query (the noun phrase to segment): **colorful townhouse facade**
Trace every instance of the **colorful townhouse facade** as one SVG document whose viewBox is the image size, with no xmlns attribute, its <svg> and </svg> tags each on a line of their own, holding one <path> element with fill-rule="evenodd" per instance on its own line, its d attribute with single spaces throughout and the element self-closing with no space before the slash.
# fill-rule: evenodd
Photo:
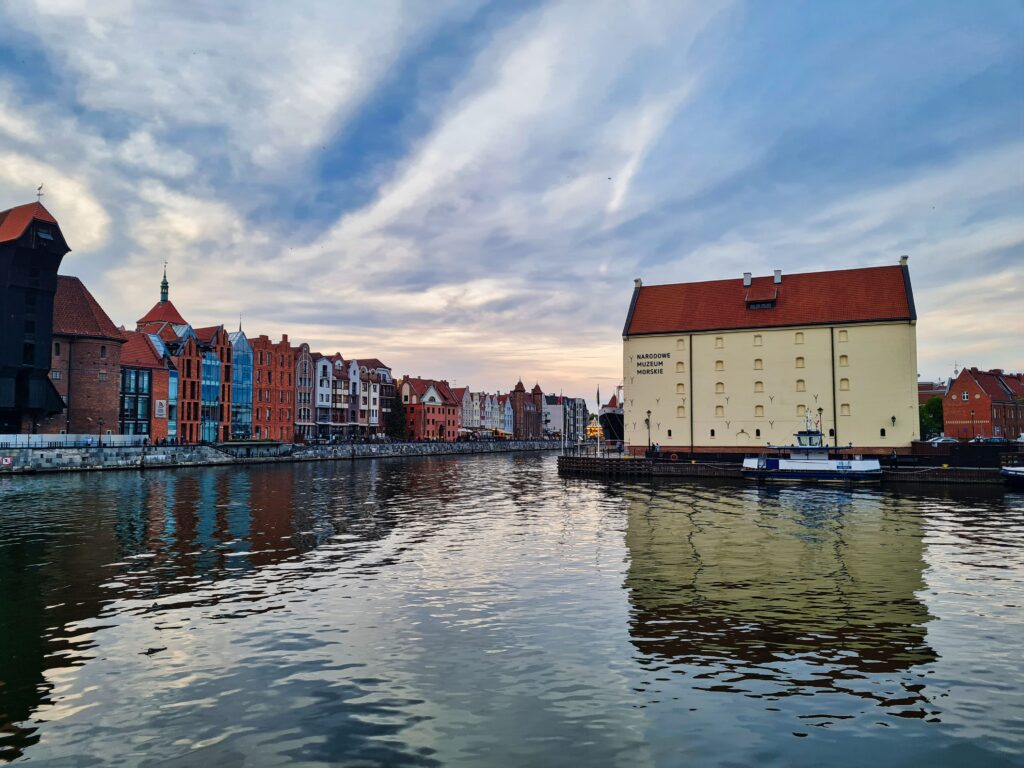
<svg viewBox="0 0 1024 768">
<path fill-rule="evenodd" d="M 295 380 L 295 353 L 287 335 L 283 335 L 280 341 L 274 342 L 266 335 L 260 335 L 250 341 L 253 352 L 253 439 L 283 442 L 292 442 L 296 426 L 296 417 L 293 411 L 293 405 L 296 393 Z"/>
<path fill-rule="evenodd" d="M 418 440 L 450 442 L 456 440 L 459 434 L 458 413 L 460 403 L 446 381 L 404 376 L 398 386 L 400 404 L 404 411 L 407 435 L 412 439 Z"/>
<path fill-rule="evenodd" d="M 153 444 L 177 439 L 177 372 L 171 364 L 160 340 L 142 332 L 123 330 L 125 342 L 121 350 L 120 387 L 120 434 L 131 435 L 145 435 Z"/>
</svg>

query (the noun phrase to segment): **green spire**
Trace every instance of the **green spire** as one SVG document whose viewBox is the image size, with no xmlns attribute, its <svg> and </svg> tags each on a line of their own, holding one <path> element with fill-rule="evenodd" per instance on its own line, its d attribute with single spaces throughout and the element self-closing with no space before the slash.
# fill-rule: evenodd
<svg viewBox="0 0 1024 768">
<path fill-rule="evenodd" d="M 163 278 L 160 285 L 161 287 L 161 302 L 165 304 L 168 300 L 169 290 L 169 284 L 167 279 L 166 270 L 167 263 L 165 261 L 164 265 Z"/>
</svg>

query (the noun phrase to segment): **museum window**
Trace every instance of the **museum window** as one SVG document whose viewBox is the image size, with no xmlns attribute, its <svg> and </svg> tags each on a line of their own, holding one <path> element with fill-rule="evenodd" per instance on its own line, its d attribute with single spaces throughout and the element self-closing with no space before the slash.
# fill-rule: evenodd
<svg viewBox="0 0 1024 768">
<path fill-rule="evenodd" d="M 677 383 L 676 388 L 676 393 L 679 394 L 684 394 L 685 392 L 685 384 L 683 383 Z"/>
<path fill-rule="evenodd" d="M 677 373 L 681 373 L 685 371 L 685 367 L 683 362 L 679 361 L 681 362 L 677 362 L 676 367 L 676 371 Z"/>
<path fill-rule="evenodd" d="M 839 365 L 842 367 L 847 367 L 849 364 L 849 360 L 847 355 L 841 355 L 839 359 Z"/>
<path fill-rule="evenodd" d="M 798 417 L 803 417 L 806 413 L 806 406 L 802 404 L 798 404 L 796 408 L 796 413 Z"/>
<path fill-rule="evenodd" d="M 795 360 L 795 368 L 805 368 L 805 360 L 803 356 L 798 356 Z"/>
<path fill-rule="evenodd" d="M 686 349 L 685 348 L 685 339 L 681 338 L 677 340 L 677 349 L 682 350 Z"/>
<path fill-rule="evenodd" d="M 755 417 L 764 417 L 764 409 L 763 405 L 756 405 L 754 411 Z"/>
<path fill-rule="evenodd" d="M 763 370 L 763 360 L 759 358 L 754 360 L 754 370 Z"/>
<path fill-rule="evenodd" d="M 847 416 L 851 415 L 850 405 L 848 403 L 844 403 L 840 405 L 840 415 Z"/>
<path fill-rule="evenodd" d="M 763 342 L 762 334 L 755 334 L 753 338 L 753 342 L 754 346 L 762 346 Z"/>
<path fill-rule="evenodd" d="M 718 371 L 723 371 L 724 369 L 724 362 L 721 360 L 717 360 L 715 363 L 715 370 Z"/>
<path fill-rule="evenodd" d="M 668 437 L 672 437 L 672 430 L 670 429 L 667 430 L 667 435 Z"/>
<path fill-rule="evenodd" d="M 764 393 L 764 385 L 763 381 L 754 381 L 754 393 Z"/>
<path fill-rule="evenodd" d="M 724 394 L 725 390 L 725 386 L 723 382 L 716 382 L 715 386 L 715 390 L 716 394 Z"/>
<path fill-rule="evenodd" d="M 848 391 L 850 388 L 850 383 L 848 378 L 841 378 L 839 386 L 840 390 L 844 391 Z"/>
<path fill-rule="evenodd" d="M 715 416 L 719 418 L 724 418 L 725 413 L 724 406 L 719 405 L 715 407 Z"/>
<path fill-rule="evenodd" d="M 880 431 L 880 437 L 885 438 L 886 436 L 886 430 L 885 428 L 881 428 Z"/>
<path fill-rule="evenodd" d="M 724 346 L 724 341 L 723 337 L 715 337 L 714 345 L 716 349 L 722 349 Z"/>
<path fill-rule="evenodd" d="M 685 418 L 686 414 L 685 406 L 679 405 L 681 406 L 677 406 L 677 418 Z"/>
<path fill-rule="evenodd" d="M 761 431 L 760 429 L 756 429 L 755 432 L 755 437 L 761 437 Z"/>
<path fill-rule="evenodd" d="M 712 429 L 710 431 L 710 437 L 714 438 L 715 436 L 715 431 L 716 430 Z"/>
<path fill-rule="evenodd" d="M 795 344 L 804 344 L 804 332 L 795 332 Z"/>
<path fill-rule="evenodd" d="M 830 428 L 829 431 L 829 437 L 834 437 L 835 433 L 835 432 L 834 428 Z"/>
<path fill-rule="evenodd" d="M 838 335 L 838 342 L 848 342 L 848 332 L 845 330 L 839 330 Z"/>
<path fill-rule="evenodd" d="M 806 385 L 804 379 L 798 379 L 796 382 L 796 391 L 801 392 L 806 391 Z"/>
</svg>

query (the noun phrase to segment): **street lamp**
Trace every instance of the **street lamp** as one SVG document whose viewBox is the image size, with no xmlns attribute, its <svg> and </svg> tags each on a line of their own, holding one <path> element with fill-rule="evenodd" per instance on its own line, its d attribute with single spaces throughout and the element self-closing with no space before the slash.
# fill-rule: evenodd
<svg viewBox="0 0 1024 768">
<path fill-rule="evenodd" d="M 650 452 L 651 446 L 650 418 L 652 413 L 649 409 L 646 412 L 645 424 L 647 429 L 647 445 L 648 453 Z"/>
</svg>

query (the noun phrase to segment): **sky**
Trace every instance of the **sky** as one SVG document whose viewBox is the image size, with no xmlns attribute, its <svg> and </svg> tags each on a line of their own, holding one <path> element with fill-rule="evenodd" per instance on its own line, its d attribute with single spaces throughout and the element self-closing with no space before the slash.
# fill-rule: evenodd
<svg viewBox="0 0 1024 768">
<path fill-rule="evenodd" d="M 621 380 L 621 332 L 636 276 L 650 284 L 897 263 L 908 253 L 918 312 L 919 371 L 923 378 L 948 377 L 956 364 L 1024 370 L 1024 5 L 1016 1 L 828 2 L 453 2 L 197 0 L 6 0 L 0 4 L 0 209 L 32 201 L 39 184 L 71 247 L 61 272 L 81 277 L 116 323 L 130 327 L 157 299 L 165 259 L 174 303 L 193 325 L 242 325 L 249 335 L 286 333 L 322 352 L 381 359 L 401 373 L 447 379 L 477 389 L 510 389 L 516 380 L 591 399 L 598 384 L 607 392 Z"/>
</svg>

